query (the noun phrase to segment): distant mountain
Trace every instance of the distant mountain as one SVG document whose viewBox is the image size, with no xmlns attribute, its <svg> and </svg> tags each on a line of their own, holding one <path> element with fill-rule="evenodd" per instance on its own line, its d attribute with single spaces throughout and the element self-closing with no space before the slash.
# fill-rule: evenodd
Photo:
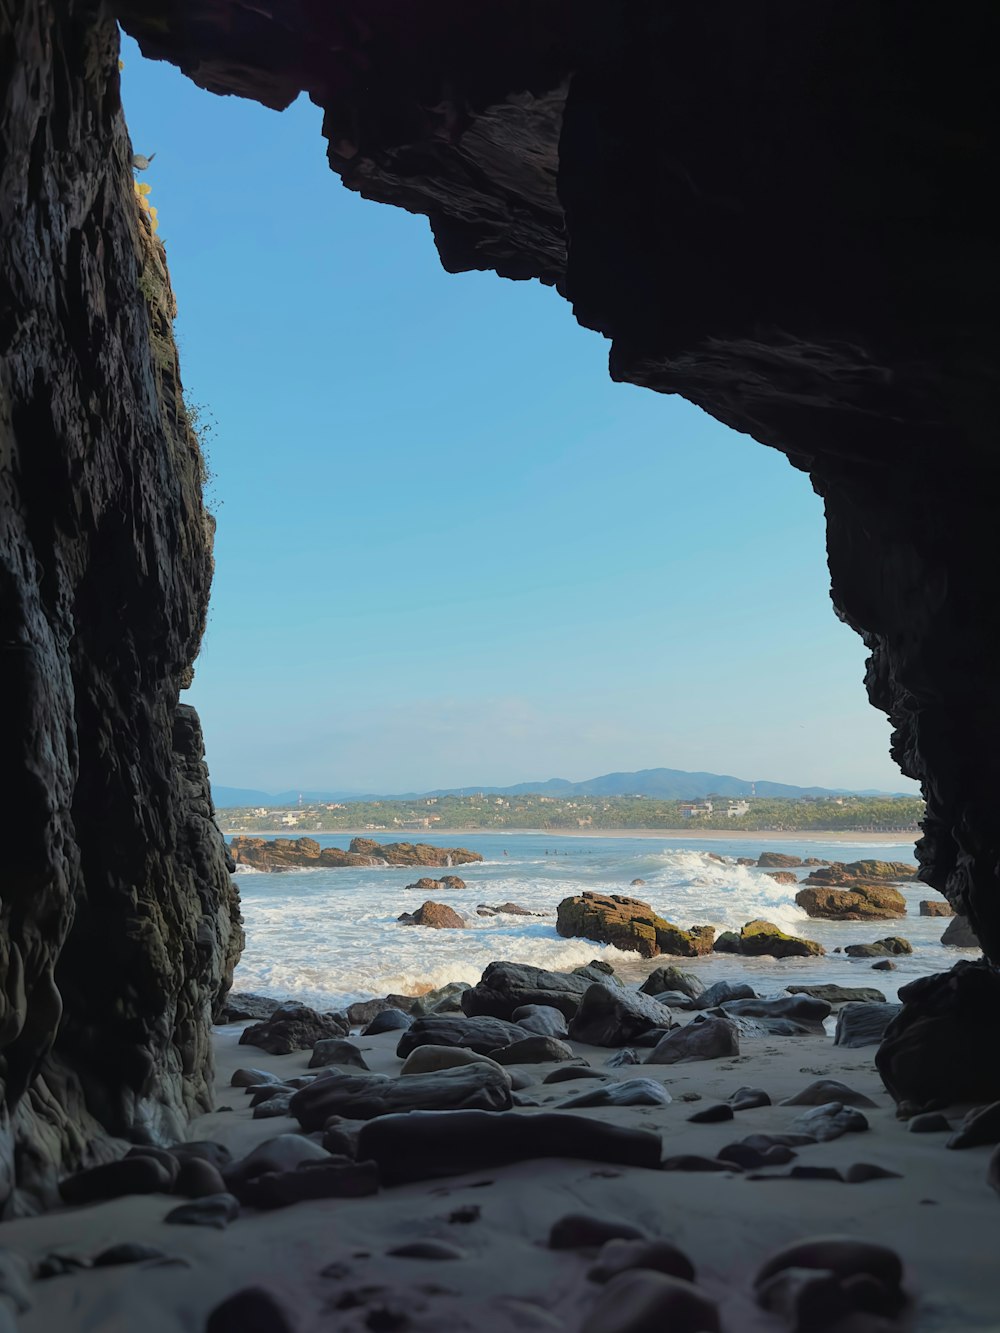
<svg viewBox="0 0 1000 1333">
<path fill-rule="evenodd" d="M 395 795 L 336 791 L 290 791 L 273 794 L 247 789 L 213 786 L 213 797 L 217 808 L 295 804 L 301 796 L 307 802 L 324 801 L 409 800 L 423 797 L 533 794 L 569 797 L 577 795 L 602 796 L 627 796 L 638 795 L 666 800 L 700 799 L 708 796 L 749 797 L 753 791 L 758 797 L 793 798 L 851 795 L 896 797 L 915 794 L 866 789 L 861 791 L 798 786 L 766 781 L 751 781 L 726 775 L 657 768 L 632 772 L 617 772 L 576 783 L 558 778 L 503 787 L 489 786 L 439 789 L 420 793 L 412 792 Z"/>
</svg>

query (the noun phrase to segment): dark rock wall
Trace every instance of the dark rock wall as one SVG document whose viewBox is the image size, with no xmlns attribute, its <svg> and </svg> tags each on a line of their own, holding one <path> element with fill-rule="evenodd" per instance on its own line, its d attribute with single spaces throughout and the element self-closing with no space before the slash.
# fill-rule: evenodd
<svg viewBox="0 0 1000 1333">
<path fill-rule="evenodd" d="M 0 1200 L 8 1200 L 12 1179 L 44 1194 L 55 1167 L 102 1153 L 108 1133 L 135 1139 L 176 1134 L 189 1113 L 207 1105 L 208 1023 L 228 987 L 242 941 L 237 897 L 212 813 L 198 717 L 178 701 L 201 640 L 211 577 L 213 524 L 202 503 L 202 458 L 184 408 L 171 328 L 174 306 L 163 252 L 133 192 L 130 145 L 120 109 L 116 24 L 90 0 L 26 0 L 0 9 L 0 611 L 0 695 L 4 723 L 0 765 L 4 859 L 0 912 Z"/>
<path fill-rule="evenodd" d="M 122 20 L 150 55 L 172 60 L 201 85 L 282 106 L 304 88 L 324 110 L 330 163 L 351 189 L 429 216 L 442 262 L 447 269 L 490 268 L 507 277 L 538 277 L 571 299 L 578 320 L 609 338 L 612 376 L 688 398 L 728 425 L 782 451 L 810 476 L 826 503 L 833 601 L 871 649 L 867 683 L 871 701 L 894 722 L 893 754 L 906 774 L 920 780 L 929 805 L 920 855 L 922 875 L 971 918 L 990 956 L 1000 961 L 1000 718 L 992 657 L 998 637 L 995 400 L 1000 276 L 991 199 L 998 163 L 995 61 L 1000 27 L 998 7 L 832 0 L 666 5 L 654 0 L 481 0 L 350 0 L 279 11 L 222 0 L 117 0 Z"/>
</svg>

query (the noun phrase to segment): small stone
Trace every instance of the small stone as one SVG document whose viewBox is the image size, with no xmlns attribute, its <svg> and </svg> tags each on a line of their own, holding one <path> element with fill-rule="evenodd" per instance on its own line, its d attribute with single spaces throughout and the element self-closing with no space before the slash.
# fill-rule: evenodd
<svg viewBox="0 0 1000 1333">
<path fill-rule="evenodd" d="M 887 971 L 897 970 L 897 964 L 890 959 L 886 958 L 872 964 L 872 970 Z"/>
<path fill-rule="evenodd" d="M 724 1103 L 716 1103 L 696 1112 L 687 1118 L 690 1123 L 716 1123 L 734 1119 L 734 1109 L 731 1105 Z"/>
<path fill-rule="evenodd" d="M 824 1105 L 817 1106 L 795 1118 L 788 1127 L 790 1132 L 812 1135 L 817 1142 L 828 1142 L 849 1132 L 863 1132 L 869 1128 L 868 1122 L 864 1115 L 854 1107 L 846 1106 L 839 1102 L 831 1102 Z"/>
<path fill-rule="evenodd" d="M 584 1065 L 565 1065 L 548 1073 L 541 1081 L 545 1084 L 554 1084 L 586 1078 L 603 1080 L 609 1077 L 603 1071 Z"/>
<path fill-rule="evenodd" d="M 1000 1142 L 1000 1100 L 983 1107 L 978 1107 L 968 1113 L 945 1146 L 951 1149 L 962 1149 Z"/>
<path fill-rule="evenodd" d="M 453 1261 L 467 1258 L 467 1252 L 457 1245 L 445 1240 L 429 1238 L 405 1243 L 387 1251 L 388 1255 L 393 1257 L 440 1261 Z"/>
<path fill-rule="evenodd" d="M 915 1116 L 910 1119 L 907 1126 L 909 1133 L 927 1133 L 950 1132 L 951 1125 L 946 1116 L 938 1112 L 927 1112 Z"/>
<path fill-rule="evenodd" d="M 318 1041 L 314 1044 L 308 1067 L 313 1068 L 333 1066 L 355 1068 L 367 1071 L 368 1067 L 360 1050 L 353 1042 L 339 1038 L 331 1038 Z"/>
<path fill-rule="evenodd" d="M 544 1063 L 569 1061 L 575 1058 L 574 1050 L 566 1043 L 552 1036 L 538 1035 L 531 1035 L 488 1053 L 500 1065 Z"/>
<path fill-rule="evenodd" d="M 59 1190 L 63 1201 L 69 1204 L 82 1204 L 108 1200 L 128 1195 L 159 1193 L 169 1193 L 174 1179 L 166 1167 L 152 1156 L 140 1155 L 92 1167 L 60 1181 Z"/>
<path fill-rule="evenodd" d="M 740 1087 L 730 1096 L 729 1101 L 734 1111 L 743 1111 L 768 1106 L 772 1104 L 769 1094 L 762 1089 L 750 1087 Z"/>
<path fill-rule="evenodd" d="M 667 1240 L 659 1239 L 636 1239 L 616 1238 L 607 1241 L 602 1247 L 595 1264 L 588 1272 L 588 1278 L 596 1283 L 605 1284 L 620 1273 L 636 1269 L 659 1272 L 691 1282 L 695 1281 L 695 1269 L 689 1258 L 677 1247 Z"/>
<path fill-rule="evenodd" d="M 828 1270 L 843 1279 L 859 1273 L 869 1274 L 892 1289 L 898 1289 L 902 1279 L 902 1263 L 895 1251 L 884 1245 L 844 1236 L 831 1235 L 815 1237 L 793 1243 L 775 1252 L 760 1268 L 755 1279 L 755 1286 L 758 1290 L 774 1274 L 793 1268 Z"/>
<path fill-rule="evenodd" d="M 230 1081 L 230 1086 L 247 1088 L 271 1083 L 278 1084 L 282 1082 L 281 1078 L 272 1072 L 249 1067 L 237 1069 L 233 1074 Z"/>
<path fill-rule="evenodd" d="M 756 1169 L 765 1167 L 785 1165 L 797 1155 L 792 1148 L 777 1143 L 767 1148 L 759 1148 L 744 1142 L 735 1142 L 720 1149 L 716 1156 L 723 1162 L 735 1164 L 743 1169 Z"/>
<path fill-rule="evenodd" d="M 860 1162 L 851 1165 L 845 1169 L 844 1178 L 847 1183 L 862 1183 L 876 1179 L 902 1178 L 901 1174 L 876 1164 Z"/>
<path fill-rule="evenodd" d="M 744 1168 L 737 1163 L 717 1158 L 712 1158 L 696 1154 L 678 1154 L 663 1159 L 660 1170 L 673 1171 L 706 1172 L 740 1171 Z"/>
<path fill-rule="evenodd" d="M 195 1199 L 226 1192 L 225 1183 L 219 1169 L 210 1162 L 195 1157 L 191 1157 L 180 1163 L 180 1169 L 173 1188 L 175 1194 L 190 1199 Z"/>
<path fill-rule="evenodd" d="M 851 1310 L 850 1304 L 835 1273 L 822 1269 L 789 1267 L 781 1270 L 758 1284 L 756 1291 L 757 1300 L 763 1309 L 782 1318 L 794 1333 L 810 1333 L 835 1322 Z"/>
<path fill-rule="evenodd" d="M 628 1046 L 613 1053 L 606 1062 L 606 1068 L 613 1068 L 634 1065 L 640 1063 L 640 1059 L 636 1051 Z"/>
<path fill-rule="evenodd" d="M 240 1208 L 239 1200 L 232 1194 L 226 1192 L 219 1194 L 207 1196 L 179 1206 L 170 1211 L 162 1220 L 168 1224 L 203 1226 L 223 1230 L 238 1216 Z"/>
<path fill-rule="evenodd" d="M 635 1270 L 619 1274 L 607 1283 L 581 1327 L 580 1333 L 658 1333 L 720 1333 L 721 1325 L 717 1306 L 690 1282 L 658 1272 Z"/>
<path fill-rule="evenodd" d="M 249 1287 L 234 1294 L 216 1306 L 210 1314 L 205 1327 L 205 1333 L 296 1333 L 297 1326 L 288 1312 L 272 1293 L 261 1287 Z"/>
<path fill-rule="evenodd" d="M 801 1092 L 783 1100 L 779 1105 L 796 1106 L 800 1105 L 816 1106 L 835 1101 L 847 1106 L 874 1108 L 877 1104 L 864 1094 L 853 1090 L 838 1080 L 828 1079 L 819 1079 L 808 1085 Z"/>
<path fill-rule="evenodd" d="M 567 1214 L 555 1222 L 550 1229 L 548 1244 L 550 1249 L 579 1249 L 600 1247 L 613 1240 L 647 1240 L 646 1233 L 640 1228 L 624 1220 L 583 1213 Z"/>
<path fill-rule="evenodd" d="M 138 1145 L 129 1149 L 126 1154 L 126 1161 L 138 1157 L 149 1157 L 158 1162 L 167 1172 L 172 1186 L 176 1180 L 179 1170 L 179 1161 L 171 1152 L 166 1149 L 148 1145 Z"/>
<path fill-rule="evenodd" d="M 166 1257 L 165 1252 L 155 1247 L 136 1242 L 122 1242 L 109 1247 L 93 1258 L 93 1267 L 106 1267 L 132 1264 L 152 1260 L 159 1260 Z"/>
<path fill-rule="evenodd" d="M 406 1030 L 411 1026 L 414 1020 L 412 1016 L 396 1008 L 388 1008 L 380 1011 L 364 1029 L 362 1035 L 367 1037 L 394 1030 Z"/>
</svg>

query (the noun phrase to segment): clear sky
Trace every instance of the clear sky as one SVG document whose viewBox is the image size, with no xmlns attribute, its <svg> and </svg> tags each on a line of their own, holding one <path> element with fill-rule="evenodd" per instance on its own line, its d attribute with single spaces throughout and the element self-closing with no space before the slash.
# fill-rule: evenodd
<svg viewBox="0 0 1000 1333">
<path fill-rule="evenodd" d="M 862 642 L 836 619 L 829 601 L 821 502 L 784 457 L 728 430 L 682 400 L 610 383 L 605 340 L 576 326 L 568 306 L 549 289 L 483 274 L 448 275 L 440 268 L 427 221 L 352 195 L 327 166 L 318 110 L 302 98 L 283 114 L 199 90 L 170 65 L 147 62 L 126 38 L 122 92 L 135 150 L 157 157 L 143 177 L 150 185 L 179 303 L 177 333 L 188 400 L 209 416 L 210 502 L 217 516 L 216 575 L 209 624 L 189 698 L 203 718 L 214 782 L 273 791 L 296 787 L 385 792 L 566 777 L 661 766 L 812 785 L 911 790 L 888 756 L 889 723 L 866 702 Z"/>
</svg>

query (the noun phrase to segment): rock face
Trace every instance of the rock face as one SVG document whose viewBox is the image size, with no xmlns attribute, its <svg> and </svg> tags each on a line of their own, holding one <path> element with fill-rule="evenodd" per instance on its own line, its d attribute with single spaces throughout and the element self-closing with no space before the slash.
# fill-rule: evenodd
<svg viewBox="0 0 1000 1333">
<path fill-rule="evenodd" d="M 211 1077 L 210 1019 L 219 1010 L 242 946 L 238 898 L 214 820 L 198 716 L 178 701 L 201 642 L 211 578 L 214 523 L 202 501 L 203 460 L 183 400 L 172 327 L 175 305 L 165 254 L 134 191 L 130 144 L 119 105 L 118 37 L 113 16 L 93 3 L 28 0 L 0 14 L 0 160 L 5 164 L 1 220 L 0 455 L 3 459 L 0 516 L 1 683 L 4 714 L 0 772 L 7 851 L 0 917 L 0 1208 L 9 1200 L 18 1145 L 17 1183 L 42 1192 L 58 1170 L 82 1164 L 103 1135 L 180 1137 L 189 1115 L 208 1108 Z"/>
<path fill-rule="evenodd" d="M 421 926 L 438 929 L 463 929 L 468 926 L 462 916 L 449 906 L 428 900 L 412 913 L 403 913 L 398 918 L 399 922 L 406 925 Z"/>
<path fill-rule="evenodd" d="M 380 844 L 368 838 L 353 838 L 347 851 L 337 848 L 322 848 L 315 839 L 307 838 L 266 840 L 250 836 L 237 836 L 232 839 L 229 849 L 234 863 L 270 873 L 303 868 L 329 868 L 379 866 L 449 866 L 483 861 L 482 855 L 462 848 L 440 848 L 425 844 L 402 843 Z M 406 887 L 441 888 L 465 888 L 465 883 L 457 877 L 448 876 L 441 880 L 426 880 Z"/>
<path fill-rule="evenodd" d="M 557 931 L 561 936 L 586 938 L 609 944 L 624 951 L 633 951 L 648 959 L 663 953 L 682 956 L 697 956 L 710 951 L 714 940 L 714 927 L 696 926 L 686 931 L 658 916 L 649 905 L 640 900 L 622 895 L 610 895 L 593 891 L 586 891 L 582 894 L 562 899 L 557 910 Z"/>
<path fill-rule="evenodd" d="M 904 1007 L 888 1026 L 876 1056 L 876 1064 L 887 1089 L 897 1102 L 911 1103 L 918 1108 L 927 1104 L 982 1103 L 1000 1100 L 1000 1065 L 993 1055 L 996 1039 L 996 1014 L 1000 1005 L 1000 976 L 984 962 L 960 961 L 951 971 L 919 978 L 900 988 L 899 995 Z"/>
<path fill-rule="evenodd" d="M 860 883 L 851 889 L 816 887 L 805 887 L 795 894 L 795 901 L 813 918 L 840 920 L 890 919 L 905 916 L 907 908 L 903 895 L 890 885 Z"/>
</svg>

